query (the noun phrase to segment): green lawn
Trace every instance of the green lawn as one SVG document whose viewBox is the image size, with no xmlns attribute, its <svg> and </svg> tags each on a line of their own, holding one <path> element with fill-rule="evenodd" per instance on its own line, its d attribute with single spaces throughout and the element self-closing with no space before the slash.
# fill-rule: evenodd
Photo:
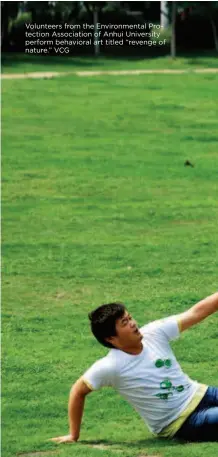
<svg viewBox="0 0 218 457">
<path fill-rule="evenodd" d="M 108 301 L 119 300 L 125 302 L 140 324 L 181 311 L 217 289 L 217 229 L 218 223 L 217 200 L 218 165 L 217 144 L 217 115 L 218 75 L 187 75 L 106 76 L 91 78 L 66 77 L 48 80 L 12 80 L 3 82 L 2 114 L 3 148 L 3 347 L 3 457 L 40 452 L 42 456 L 85 457 L 133 457 L 157 455 L 163 457 L 217 457 L 217 443 L 181 444 L 154 439 L 136 413 L 115 393 L 108 389 L 90 395 L 87 399 L 80 443 L 68 446 L 56 446 L 46 439 L 68 433 L 67 414 L 68 393 L 72 384 L 96 359 L 105 355 L 107 350 L 96 343 L 90 332 L 87 314 L 93 308 Z M 218 316 L 213 315 L 200 325 L 188 331 L 174 344 L 175 352 L 185 371 L 193 378 L 205 383 L 217 385 L 217 361 L 218 357 L 217 332 Z M 183 166 L 187 158 L 194 164 L 194 168 Z M 103 450 L 92 446 L 100 443 L 106 445 Z"/>
<path fill-rule="evenodd" d="M 192 54 L 188 56 L 181 56 L 174 59 L 166 55 L 167 56 L 148 58 L 133 57 L 125 58 L 101 57 L 97 58 L 91 57 L 77 57 L 53 56 L 49 57 L 41 56 L 33 56 L 25 54 L 13 53 L 4 53 L 2 57 L 2 73 L 18 73 L 40 71 L 50 71 L 69 72 L 91 70 L 115 70 L 138 69 L 179 69 L 192 70 L 196 68 L 218 68 L 218 61 L 217 54 L 206 52 L 200 55 Z"/>
</svg>

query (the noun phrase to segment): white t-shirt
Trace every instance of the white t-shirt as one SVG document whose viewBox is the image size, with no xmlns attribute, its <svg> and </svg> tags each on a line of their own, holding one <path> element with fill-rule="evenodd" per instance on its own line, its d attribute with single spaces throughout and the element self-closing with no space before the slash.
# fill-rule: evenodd
<svg viewBox="0 0 218 457">
<path fill-rule="evenodd" d="M 135 409 L 146 423 L 150 431 L 154 433 L 158 433 L 164 428 L 172 422 L 177 419 L 192 399 L 196 392 L 199 385 L 196 381 L 192 381 L 182 370 L 170 346 L 169 341 L 175 339 L 179 336 L 178 316 L 173 316 L 165 319 L 153 322 L 139 329 L 143 336 L 142 342 L 144 350 L 138 355 L 132 355 L 117 349 L 111 349 L 107 355 L 95 363 L 87 370 L 83 376 L 83 380 L 91 389 L 96 390 L 104 386 L 110 386 L 116 389 Z"/>
</svg>

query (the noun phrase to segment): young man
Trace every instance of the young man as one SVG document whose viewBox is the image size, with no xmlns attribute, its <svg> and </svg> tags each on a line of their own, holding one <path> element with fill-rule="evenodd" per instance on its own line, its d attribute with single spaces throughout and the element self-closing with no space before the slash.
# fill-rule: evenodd
<svg viewBox="0 0 218 457">
<path fill-rule="evenodd" d="M 112 386 L 136 409 L 151 431 L 160 437 L 185 439 L 191 441 L 218 441 L 218 388 L 204 385 L 192 380 L 184 374 L 169 344 L 170 340 L 176 339 L 181 332 L 200 322 L 208 316 L 218 311 L 218 293 L 215 293 L 196 304 L 185 312 L 181 314 L 148 324 L 139 329 L 137 324 L 121 303 L 104 304 L 89 314 L 92 331 L 99 342 L 110 349 L 108 355 L 94 363 L 74 385 L 71 390 L 69 401 L 69 417 L 70 431 L 69 435 L 51 439 L 58 443 L 68 443 L 77 441 L 79 437 L 85 399 L 87 394 L 104 386 Z"/>
</svg>

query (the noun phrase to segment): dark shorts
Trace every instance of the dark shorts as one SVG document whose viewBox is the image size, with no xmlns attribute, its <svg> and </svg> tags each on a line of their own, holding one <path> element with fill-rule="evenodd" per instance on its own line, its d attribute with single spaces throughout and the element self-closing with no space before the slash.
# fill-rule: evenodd
<svg viewBox="0 0 218 457">
<path fill-rule="evenodd" d="M 188 441 L 213 441 L 218 442 L 218 387 L 209 387 L 208 388 L 203 398 L 197 407 L 184 423 L 174 436 L 174 438 L 182 439 Z"/>
</svg>

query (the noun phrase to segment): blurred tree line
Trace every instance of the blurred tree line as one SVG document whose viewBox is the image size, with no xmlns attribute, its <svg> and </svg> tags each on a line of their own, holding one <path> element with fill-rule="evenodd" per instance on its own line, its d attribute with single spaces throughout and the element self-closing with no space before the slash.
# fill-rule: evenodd
<svg viewBox="0 0 218 457">
<path fill-rule="evenodd" d="M 92 25 L 98 22 L 105 24 L 138 24 L 149 22 L 156 24 L 163 23 L 161 16 L 162 8 L 167 19 L 161 31 L 160 40 L 166 40 L 167 46 L 149 48 L 145 46 L 131 49 L 131 46 L 113 47 L 105 47 L 104 43 L 96 47 L 73 46 L 71 54 L 100 53 L 104 54 L 109 53 L 123 55 L 139 53 L 145 55 L 149 53 L 169 53 L 170 48 L 172 56 L 176 56 L 176 50 L 183 52 L 211 49 L 218 51 L 218 2 L 214 1 L 183 2 L 177 1 L 166 2 L 150 1 L 141 2 L 111 1 L 107 2 L 81 1 L 1 1 L 1 31 L 2 51 L 24 52 L 25 44 L 25 23 L 50 24 L 81 24 L 85 22 Z"/>
</svg>

